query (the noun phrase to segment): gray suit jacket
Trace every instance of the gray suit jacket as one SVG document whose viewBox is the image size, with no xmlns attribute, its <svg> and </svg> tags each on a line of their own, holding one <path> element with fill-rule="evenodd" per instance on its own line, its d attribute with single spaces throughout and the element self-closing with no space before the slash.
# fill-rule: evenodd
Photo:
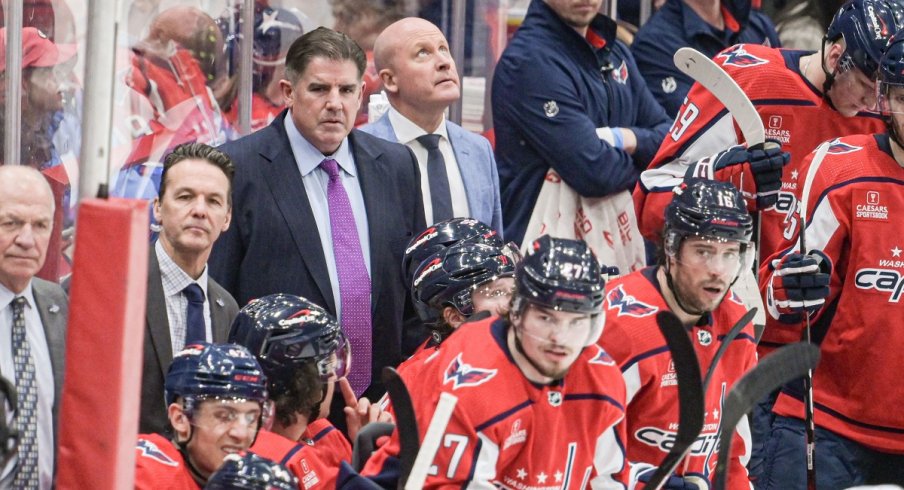
<svg viewBox="0 0 904 490">
<path fill-rule="evenodd" d="M 450 141 L 462 177 L 471 216 L 491 226 L 501 234 L 503 229 L 500 196 L 499 180 L 493 151 L 488 139 L 465 130 L 458 125 L 447 121 L 446 126 Z M 362 126 L 360 130 L 389 141 L 399 142 L 387 113 L 373 123 Z"/>
<path fill-rule="evenodd" d="M 37 309 L 42 323 L 51 361 L 54 381 L 53 429 L 54 441 L 58 441 L 58 429 L 59 409 L 62 398 L 62 390 L 64 381 L 66 340 L 68 315 L 68 297 L 62 288 L 58 284 L 33 277 L 32 286 Z"/>
<path fill-rule="evenodd" d="M 148 273 L 146 325 L 141 393 L 141 410 L 139 422 L 139 433 L 164 433 L 169 426 L 164 397 L 164 380 L 173 356 L 169 324 L 167 314 L 159 263 L 153 246 L 151 246 Z M 230 294 L 213 280 L 209 278 L 208 285 L 213 342 L 218 343 L 226 342 L 231 324 L 238 311 L 237 303 Z"/>
</svg>

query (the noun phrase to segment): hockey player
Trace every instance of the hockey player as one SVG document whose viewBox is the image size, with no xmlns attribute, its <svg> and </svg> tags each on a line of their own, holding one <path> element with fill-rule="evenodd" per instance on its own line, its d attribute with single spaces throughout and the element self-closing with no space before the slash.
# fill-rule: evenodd
<svg viewBox="0 0 904 490">
<path fill-rule="evenodd" d="M 346 397 L 351 396 L 346 412 L 353 438 L 362 423 L 357 411 L 353 393 L 345 377 L 350 364 L 349 342 L 337 321 L 322 308 L 301 297 L 283 294 L 274 294 L 251 301 L 237 315 L 229 335 L 229 340 L 246 347 L 256 356 L 269 380 L 268 390 L 275 409 L 272 431 L 262 431 L 251 451 L 284 464 L 296 475 L 305 489 L 333 487 L 340 462 L 351 460 L 351 448 L 345 437 L 326 420 L 337 382 L 345 385 Z M 364 418 L 378 415 L 375 406 L 373 415 L 367 406 L 362 408 Z"/>
<path fill-rule="evenodd" d="M 517 292 L 507 315 L 464 324 L 446 339 L 431 362 L 423 365 L 433 376 L 424 375 L 413 381 L 403 375 L 412 396 L 420 432 L 424 434 L 441 392 L 451 393 L 459 398 L 434 461 L 438 470 L 427 478 L 424 489 L 454 486 L 529 488 L 552 486 L 559 488 L 624 488 L 628 471 L 624 456 L 624 384 L 613 361 L 596 343 L 605 323 L 601 308 L 604 286 L 599 264 L 584 242 L 546 237 L 535 240 L 514 273 Z M 369 459 L 362 473 L 388 488 L 395 488 L 398 476 L 398 432 Z"/>
<path fill-rule="evenodd" d="M 608 324 L 599 342 L 621 367 L 627 388 L 627 456 L 633 467 L 632 477 L 646 482 L 671 448 L 679 421 L 678 389 L 672 357 L 656 324 L 656 313 L 661 310 L 673 311 L 686 327 L 694 345 L 701 371 L 706 373 L 725 335 L 746 312 L 744 305 L 730 289 L 743 267 L 750 267 L 752 260 L 751 234 L 752 221 L 739 191 L 729 183 L 700 179 L 690 179 L 675 189 L 673 201 L 666 210 L 662 247 L 664 253 L 659 266 L 648 267 L 607 283 L 605 307 Z M 728 391 L 741 375 L 757 363 L 752 325 L 748 323 L 723 355 L 705 392 L 705 418 L 703 430 L 683 463 L 663 488 L 675 490 L 706 489 L 718 457 L 717 439 L 723 400 Z M 729 472 L 730 489 L 749 488 L 746 464 L 751 444 L 747 422 L 743 420 L 733 440 Z"/>
<path fill-rule="evenodd" d="M 499 234 L 488 225 L 478 220 L 470 218 L 453 218 L 433 224 L 409 242 L 404 253 L 402 265 L 404 280 L 410 285 L 414 279 L 416 270 L 423 261 L 432 255 L 459 242 L 476 243 L 489 245 L 502 248 L 505 244 Z M 516 249 L 515 245 L 510 246 Z"/>
<path fill-rule="evenodd" d="M 297 480 L 285 466 L 261 457 L 251 452 L 246 452 L 242 454 L 231 454 L 226 456 L 222 465 L 210 478 L 204 488 L 206 490 L 292 490 L 299 488 Z"/>
<path fill-rule="evenodd" d="M 174 357 L 165 380 L 165 397 L 168 404 L 168 416 L 175 433 L 172 440 L 158 434 L 139 435 L 136 451 L 135 489 L 152 490 L 194 490 L 202 487 L 211 473 L 218 469 L 226 455 L 246 450 L 252 445 L 259 429 L 267 423 L 270 405 L 267 401 L 266 378 L 254 357 L 243 347 L 231 344 L 196 343 L 188 346 Z"/>
<path fill-rule="evenodd" d="M 904 404 L 904 392 L 899 387 L 899 377 L 904 367 L 899 347 L 904 344 L 904 332 L 894 322 L 904 314 L 901 299 L 904 270 L 904 261 L 901 257 L 902 237 L 898 217 L 904 210 L 904 56 L 904 29 L 894 35 L 879 65 L 879 108 L 886 117 L 887 132 L 832 139 L 827 155 L 815 171 L 812 188 L 806 197 L 806 255 L 801 255 L 799 245 L 783 256 L 780 252 L 770 262 L 772 274 L 762 274 L 770 316 L 782 322 L 796 337 L 801 337 L 803 310 L 811 311 L 812 339 L 821 346 L 821 360 L 813 375 L 816 433 L 815 464 L 817 488 L 841 488 L 868 483 L 901 483 L 904 479 L 904 420 L 898 407 Z M 785 387 L 774 405 L 776 418 L 771 435 L 765 446 L 765 471 L 758 489 L 801 488 L 805 487 L 804 411 L 802 386 L 798 383 Z M 809 173 L 813 154 L 805 160 L 800 179 Z"/>
</svg>

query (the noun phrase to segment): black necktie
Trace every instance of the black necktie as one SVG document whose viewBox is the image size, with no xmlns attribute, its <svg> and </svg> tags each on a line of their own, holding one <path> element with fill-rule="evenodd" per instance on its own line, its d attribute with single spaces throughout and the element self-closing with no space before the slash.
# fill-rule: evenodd
<svg viewBox="0 0 904 490">
<path fill-rule="evenodd" d="M 427 134 L 416 138 L 428 151 L 427 172 L 432 204 L 433 222 L 438 222 L 454 217 L 451 196 L 444 158 L 438 146 L 440 135 L 436 134 Z"/>
<path fill-rule="evenodd" d="M 13 318 L 12 341 L 14 361 L 16 389 L 18 394 L 16 424 L 19 431 L 17 472 L 13 487 L 19 489 L 38 489 L 38 475 L 37 408 L 37 389 L 35 367 L 26 335 L 26 328 L 24 310 L 27 300 L 23 297 L 16 297 L 12 303 Z"/>
<path fill-rule="evenodd" d="M 192 283 L 182 290 L 188 301 L 186 320 L 186 328 L 185 345 L 206 341 L 206 327 L 203 314 L 204 296 L 204 292 L 198 284 Z"/>
</svg>

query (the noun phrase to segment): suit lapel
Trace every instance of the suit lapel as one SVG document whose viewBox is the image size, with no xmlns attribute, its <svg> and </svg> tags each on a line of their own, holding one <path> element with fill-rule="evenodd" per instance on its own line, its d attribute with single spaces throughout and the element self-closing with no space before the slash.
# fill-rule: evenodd
<svg viewBox="0 0 904 490">
<path fill-rule="evenodd" d="M 478 168 L 472 168 L 475 166 L 474 161 L 471 156 L 472 148 L 467 139 L 453 126 L 446 123 L 447 132 L 457 163 L 464 187 L 471 217 L 482 214 L 481 213 L 479 196 L 475 195 L 475 190 L 481 188 L 481 183 L 479 179 L 488 177 L 482 174 Z"/>
<path fill-rule="evenodd" d="M 349 139 L 354 157 L 367 215 L 370 252 L 371 292 L 382 291 L 382 281 L 387 279 L 387 274 L 383 274 L 379 269 L 381 263 L 380 258 L 388 256 L 388 250 L 384 250 L 386 231 L 382 224 L 392 222 L 385 214 L 387 207 L 380 200 L 386 190 L 392 188 L 391 183 L 385 180 L 390 173 L 383 169 L 382 153 L 374 149 L 358 143 L 356 136 L 357 130 L 353 130 L 349 135 Z M 376 302 L 372 301 L 371 308 L 375 312 Z"/>
<path fill-rule="evenodd" d="M 304 263 L 308 269 L 322 295 L 326 300 L 329 311 L 336 311 L 328 270 L 322 247 L 316 233 L 310 231 L 318 229 L 310 205 L 283 123 L 283 117 L 281 114 L 269 128 L 278 132 L 272 146 L 261 151 L 261 156 L 269 161 L 260 169 L 267 182 L 274 200 L 287 224 L 290 233 Z"/>
<path fill-rule="evenodd" d="M 66 319 L 64 314 L 61 314 L 66 306 L 58 304 L 45 289 L 41 281 L 34 279 L 33 288 L 36 305 L 42 324 L 50 355 L 57 396 L 60 392 L 64 368 L 63 363 L 65 352 Z M 60 401 L 58 395 L 56 401 L 57 406 Z"/>
<path fill-rule="evenodd" d="M 226 303 L 220 291 L 213 287 L 210 280 L 208 280 L 208 287 L 209 303 L 211 319 L 211 326 L 212 338 L 214 343 L 226 343 L 229 330 L 231 326 L 227 314 L 225 306 Z"/>
<path fill-rule="evenodd" d="M 168 318 L 166 311 L 166 306 L 159 264 L 156 254 L 155 246 L 151 245 L 150 252 L 148 275 L 146 316 L 148 328 L 146 335 L 150 336 L 151 341 L 158 359 L 158 364 L 161 369 L 161 376 L 165 378 L 167 370 L 173 358 L 172 345 Z"/>
</svg>

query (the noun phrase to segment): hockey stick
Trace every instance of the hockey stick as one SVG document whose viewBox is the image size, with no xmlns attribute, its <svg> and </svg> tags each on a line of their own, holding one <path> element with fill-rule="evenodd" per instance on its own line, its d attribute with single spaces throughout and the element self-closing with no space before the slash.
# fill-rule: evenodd
<svg viewBox="0 0 904 490">
<path fill-rule="evenodd" d="M 713 490 L 723 490 L 727 482 L 727 469 L 731 447 L 731 439 L 739 420 L 753 409 L 754 405 L 770 393 L 791 381 L 801 377 L 814 368 L 818 362 L 820 355 L 818 347 L 802 342 L 781 347 L 763 359 L 757 366 L 746 373 L 734 386 L 726 398 L 722 411 L 721 426 L 719 432 L 719 452 L 713 485 Z"/>
<path fill-rule="evenodd" d="M 807 490 L 816 490 L 815 458 L 815 416 L 813 386 L 813 372 L 810 368 L 804 377 L 805 432 L 806 438 Z M 817 150 L 812 160 L 806 176 L 802 193 L 799 201 L 800 227 L 800 234 L 799 239 L 800 253 L 807 254 L 805 235 L 807 219 L 806 213 L 813 180 L 832 143 L 826 141 Z M 805 325 L 802 340 L 811 345 L 811 329 L 809 313 L 804 311 Z"/>
<path fill-rule="evenodd" d="M 420 449 L 420 436 L 416 417 L 410 395 L 403 380 L 397 371 L 391 367 L 384 367 L 382 373 L 382 379 L 391 400 L 395 414 L 395 420 L 400 440 L 400 476 L 398 488 L 403 490 L 411 472 Z"/>
<path fill-rule="evenodd" d="M 677 376 L 679 403 L 679 425 L 672 447 L 646 484 L 645 489 L 658 490 L 679 464 L 696 440 L 703 427 L 704 421 L 704 395 L 699 366 L 694 348 L 687 331 L 679 319 L 671 311 L 660 311 L 656 317 L 657 324 L 669 348 Z"/>
<path fill-rule="evenodd" d="M 420 450 L 417 455 L 410 473 L 404 486 L 405 490 L 420 490 L 423 486 L 428 470 L 432 464 L 450 418 L 458 401 L 457 397 L 450 393 L 442 392 Z"/>
<path fill-rule="evenodd" d="M 757 308 L 755 307 L 747 311 L 728 332 L 724 337 L 721 344 L 715 354 L 708 368 L 702 384 L 704 395 L 708 387 L 711 379 L 714 373 L 717 364 L 731 343 L 749 322 L 750 323 L 757 313 Z"/>
</svg>

